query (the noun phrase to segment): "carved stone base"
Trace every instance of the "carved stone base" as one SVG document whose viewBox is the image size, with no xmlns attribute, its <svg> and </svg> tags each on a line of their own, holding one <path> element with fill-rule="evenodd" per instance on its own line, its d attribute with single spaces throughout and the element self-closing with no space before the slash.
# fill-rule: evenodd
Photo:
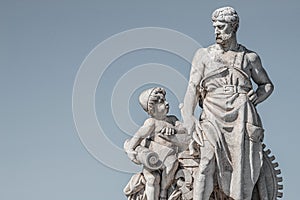
<svg viewBox="0 0 300 200">
<path fill-rule="evenodd" d="M 271 200 L 276 200 L 283 197 L 283 193 L 282 192 L 283 188 L 282 181 L 283 180 L 280 176 L 281 172 L 278 168 L 278 164 L 275 160 L 275 156 L 271 155 L 271 151 L 263 145 L 263 159 L 264 163 L 261 170 L 261 174 L 257 183 L 254 188 L 252 196 L 252 200 L 262 200 L 266 199 Z M 181 197 L 173 200 L 192 200 L 193 184 L 193 174 L 195 170 L 198 166 L 199 158 L 190 156 L 187 152 L 182 152 L 179 156 L 180 168 L 177 173 L 175 178 L 177 181 L 176 186 L 177 190 L 181 191 Z M 228 197 L 216 184 L 209 200 L 234 200 Z"/>
<path fill-rule="evenodd" d="M 274 161 L 275 157 L 272 155 L 270 150 L 265 148 L 265 145 L 263 145 L 263 159 L 264 163 L 261 170 L 261 174 L 257 183 L 254 188 L 252 196 L 252 200 L 276 200 L 283 197 L 283 193 L 282 192 L 283 188 L 282 184 L 282 177 L 280 177 L 281 172 L 278 168 L 278 163 Z M 191 156 L 188 151 L 183 151 L 178 156 L 178 160 L 180 164 L 174 179 L 173 185 L 169 188 L 168 195 L 168 200 L 193 200 L 193 176 L 195 171 L 199 165 L 200 157 Z M 134 175 L 124 190 L 124 191 L 129 200 L 147 200 L 144 192 L 145 184 L 145 180 L 142 173 Z M 225 195 L 221 189 L 216 184 L 209 200 L 233 200 L 233 199 Z M 136 188 L 131 188 L 133 184 Z"/>
</svg>

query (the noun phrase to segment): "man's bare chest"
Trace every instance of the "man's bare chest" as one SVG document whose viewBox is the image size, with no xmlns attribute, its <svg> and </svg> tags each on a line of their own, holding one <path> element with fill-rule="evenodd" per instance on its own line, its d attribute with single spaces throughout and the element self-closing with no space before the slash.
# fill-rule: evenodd
<svg viewBox="0 0 300 200">
<path fill-rule="evenodd" d="M 244 52 L 237 52 L 233 51 L 221 52 L 216 51 L 208 54 L 206 59 L 204 59 L 205 70 L 204 71 L 204 76 L 212 72 L 224 67 L 233 67 L 239 69 L 243 71 L 250 76 L 251 74 L 251 67 L 248 61 Z"/>
</svg>

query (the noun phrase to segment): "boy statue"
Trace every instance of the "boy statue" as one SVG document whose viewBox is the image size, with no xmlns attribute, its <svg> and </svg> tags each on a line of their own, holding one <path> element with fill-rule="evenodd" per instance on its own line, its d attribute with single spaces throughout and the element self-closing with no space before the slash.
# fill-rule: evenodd
<svg viewBox="0 0 300 200">
<path fill-rule="evenodd" d="M 178 166 L 177 155 L 178 146 L 172 142 L 172 138 L 177 133 L 184 132 L 183 127 L 175 116 L 171 116 L 167 115 L 169 109 L 169 105 L 165 98 L 166 93 L 163 88 L 155 87 L 142 92 L 139 98 L 140 105 L 150 116 L 139 129 L 131 139 L 125 141 L 124 148 L 128 156 L 134 163 L 143 165 L 143 172 L 142 172 L 145 182 L 145 195 L 147 200 L 166 200 L 168 197 L 168 189 L 172 183 L 176 171 Z"/>
</svg>

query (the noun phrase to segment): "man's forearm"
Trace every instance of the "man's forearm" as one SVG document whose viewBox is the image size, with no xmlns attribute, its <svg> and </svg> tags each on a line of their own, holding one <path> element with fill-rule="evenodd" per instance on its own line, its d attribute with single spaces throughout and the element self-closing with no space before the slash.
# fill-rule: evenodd
<svg viewBox="0 0 300 200">
<path fill-rule="evenodd" d="M 193 115 L 196 103 L 195 105 L 195 103 L 197 98 L 196 95 L 196 87 L 190 83 L 187 90 L 184 100 L 182 111 L 182 117 L 184 122 L 187 122 L 185 121 L 190 120 Z"/>
<path fill-rule="evenodd" d="M 256 91 L 257 96 L 257 100 L 256 104 L 260 103 L 267 99 L 270 96 L 274 89 L 274 87 L 272 83 L 268 83 L 263 85 L 258 86 L 258 87 Z"/>
</svg>

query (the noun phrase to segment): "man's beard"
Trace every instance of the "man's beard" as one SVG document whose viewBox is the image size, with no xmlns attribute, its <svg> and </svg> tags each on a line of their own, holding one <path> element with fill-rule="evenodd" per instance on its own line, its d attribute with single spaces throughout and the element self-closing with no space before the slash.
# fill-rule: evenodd
<svg viewBox="0 0 300 200">
<path fill-rule="evenodd" d="M 228 34 L 224 34 L 216 36 L 216 43 L 222 45 L 226 44 L 227 42 L 228 41 L 232 38 L 233 34 L 233 32 L 232 32 Z"/>
</svg>

